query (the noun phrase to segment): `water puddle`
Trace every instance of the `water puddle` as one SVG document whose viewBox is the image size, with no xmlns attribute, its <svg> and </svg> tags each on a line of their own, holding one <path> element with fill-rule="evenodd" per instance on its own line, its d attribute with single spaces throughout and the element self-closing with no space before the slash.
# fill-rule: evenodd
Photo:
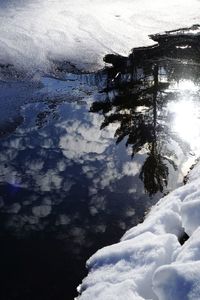
<svg viewBox="0 0 200 300">
<path fill-rule="evenodd" d="M 184 29 L 153 36 L 152 39 L 157 42 L 154 46 L 136 49 L 127 57 L 108 55 L 104 58 L 109 65 L 102 71 L 92 74 L 68 72 L 60 66 L 54 74 L 41 77 L 37 74 L 30 80 L 9 78 L 0 82 L 0 195 L 1 247 L 0 251 L 1 271 L 4 283 L 0 293 L 1 299 L 72 299 L 76 294 L 76 287 L 87 272 L 84 267 L 87 258 L 99 248 L 118 241 L 124 231 L 141 221 L 148 210 L 162 195 L 182 184 L 183 179 L 190 167 L 199 156 L 200 130 L 199 73 L 200 75 L 199 54 L 200 39 L 198 26 L 194 26 L 191 30 Z"/>
</svg>

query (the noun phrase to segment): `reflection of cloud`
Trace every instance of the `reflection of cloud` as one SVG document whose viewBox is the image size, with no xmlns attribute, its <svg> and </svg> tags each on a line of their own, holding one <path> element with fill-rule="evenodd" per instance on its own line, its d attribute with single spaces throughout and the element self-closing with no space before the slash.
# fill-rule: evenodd
<svg viewBox="0 0 200 300">
<path fill-rule="evenodd" d="M 12 149 L 10 146 L 10 144 L 6 143 L 5 146 L 6 151 L 2 151 L 0 154 L 0 161 L 3 162 L 7 163 L 8 162 L 11 160 L 15 159 L 18 153 L 19 149 L 15 150 L 17 149 Z M 1 172 L 1 168 L 0 170 Z"/>
<path fill-rule="evenodd" d="M 38 205 L 40 206 L 35 206 L 32 208 L 32 212 L 34 216 L 41 218 L 46 217 L 51 213 L 51 206 L 49 205 Z"/>
<path fill-rule="evenodd" d="M 43 197 L 42 202 L 42 204 L 46 205 L 50 205 L 51 206 L 52 205 L 52 201 L 51 198 L 50 198 L 46 196 L 47 197 Z"/>
<path fill-rule="evenodd" d="M 101 133 L 99 129 L 99 123 L 93 123 L 88 125 L 84 123 L 82 124 L 78 121 L 69 121 L 61 124 L 62 128 L 66 130 L 66 134 L 60 138 L 60 146 L 63 151 L 64 155 L 68 158 L 73 159 L 78 159 L 84 155 L 91 153 L 100 154 L 104 152 L 108 146 L 108 142 L 107 139 L 101 137 Z M 94 120 L 94 118 L 91 119 Z"/>
<path fill-rule="evenodd" d="M 74 184 L 76 183 L 75 180 L 73 180 L 69 178 L 65 178 L 63 181 L 63 189 L 65 192 L 69 192 Z"/>
<path fill-rule="evenodd" d="M 135 214 L 136 213 L 134 208 L 130 207 L 128 207 L 125 213 L 126 216 L 129 217 L 133 217 Z"/>
<path fill-rule="evenodd" d="M 98 209 L 94 206 L 90 206 L 89 210 L 90 208 L 90 213 L 92 216 L 96 216 L 94 215 L 98 214 Z"/>
<path fill-rule="evenodd" d="M 105 196 L 104 198 L 104 196 L 100 196 L 94 195 L 96 196 L 93 196 L 90 202 L 90 208 L 93 213 L 96 212 L 97 211 L 101 211 L 105 210 L 106 206 Z M 96 208 L 96 211 L 95 210 Z"/>
<path fill-rule="evenodd" d="M 68 225 L 71 221 L 70 217 L 68 215 L 62 214 L 63 215 L 59 215 L 57 218 L 55 225 L 59 226 L 60 225 Z"/>
<path fill-rule="evenodd" d="M 93 177 L 92 183 L 89 188 L 89 194 L 90 196 L 98 194 L 99 191 L 108 188 L 111 192 L 113 188 L 112 185 L 115 181 L 116 182 L 122 178 L 122 176 L 119 172 L 119 168 L 117 165 L 117 161 L 116 157 L 112 156 L 108 158 L 105 155 L 103 158 L 103 168 L 101 165 L 101 169 L 92 167 L 90 173 L 90 171 L 89 167 L 85 168 L 84 167 L 84 171 L 87 171 L 89 175 L 88 177 L 91 178 Z"/>
<path fill-rule="evenodd" d="M 82 117 L 83 121 L 78 120 L 74 119 L 69 119 L 67 122 L 65 121 L 57 125 L 60 128 L 64 131 L 60 139 L 60 146 L 63 151 L 64 155 L 68 158 L 81 161 L 79 160 L 87 154 L 101 154 L 105 152 L 105 151 L 110 145 L 113 141 L 113 137 L 114 129 L 110 128 L 104 131 L 100 131 L 100 125 L 102 121 L 102 116 L 95 114 L 86 114 L 81 112 Z"/>
<path fill-rule="evenodd" d="M 137 192 L 137 190 L 135 186 L 134 188 L 128 189 L 128 193 L 131 194 L 133 194 Z"/>
<path fill-rule="evenodd" d="M 20 209 L 21 209 L 21 205 L 18 203 L 13 203 L 12 205 L 8 206 L 5 207 L 4 210 L 5 211 L 8 213 L 15 214 L 19 213 Z"/>
<path fill-rule="evenodd" d="M 95 177 L 96 171 L 97 173 L 97 168 L 91 165 L 84 165 L 82 168 L 83 173 L 88 177 L 86 178 L 93 179 L 91 178 Z"/>
<path fill-rule="evenodd" d="M 140 171 L 141 167 L 141 165 L 136 161 L 132 162 L 127 162 L 123 165 L 123 169 L 122 171 L 123 175 L 132 176 L 138 175 Z"/>
<path fill-rule="evenodd" d="M 14 231 L 19 231 L 23 229 L 23 234 L 25 234 L 25 231 L 36 230 L 43 230 L 45 226 L 41 221 L 39 221 L 38 217 L 34 216 L 22 215 L 16 214 L 18 215 L 11 215 L 6 224 L 6 226 L 8 229 L 12 229 Z M 21 235 L 21 232 L 20 233 Z"/>
<path fill-rule="evenodd" d="M 28 196 L 28 200 L 23 201 L 23 205 L 26 206 L 28 206 L 32 204 L 33 202 L 38 200 L 38 196 L 33 194 L 33 196 L 32 194 L 29 198 Z"/>
<path fill-rule="evenodd" d="M 37 178 L 36 179 L 37 186 L 41 188 L 39 189 L 42 191 L 51 191 L 53 189 L 59 189 L 61 188 L 61 184 L 63 179 L 60 175 L 55 173 L 55 170 L 51 169 L 53 170 L 49 170 L 45 173 L 39 174 Z"/>
<path fill-rule="evenodd" d="M 16 137 L 17 138 L 13 138 L 10 142 L 10 146 L 12 149 L 16 149 L 19 150 L 19 149 L 21 150 L 25 148 L 23 144 L 23 142 L 22 138 Z"/>
<path fill-rule="evenodd" d="M 100 224 L 95 227 L 95 232 L 104 233 L 106 230 L 106 225 L 102 224 Z"/>
<path fill-rule="evenodd" d="M 9 207 L 10 211 L 5 226 L 9 230 L 18 234 L 27 235 L 32 231 L 51 230 L 58 238 L 71 239 L 74 248 L 73 253 L 79 253 L 81 247 L 88 247 L 92 244 L 86 237 L 86 229 L 93 219 L 93 225 L 89 230 L 93 233 L 105 233 L 110 212 L 109 193 L 113 195 L 116 191 L 116 185 L 127 173 L 128 167 L 124 175 L 121 171 L 122 166 L 118 159 L 118 155 L 113 140 L 115 129 L 113 125 L 100 132 L 101 117 L 97 115 L 88 113 L 87 108 L 76 104 L 63 103 L 60 112 L 60 119 L 49 123 L 39 130 L 34 126 L 35 116 L 41 108 L 40 104 L 25 106 L 23 111 L 25 123 L 17 130 L 15 135 L 9 137 L 1 143 L 0 164 L 0 171 L 1 181 L 18 184 L 22 196 L 16 206 Z M 123 203 L 123 217 L 131 219 L 126 214 L 127 203 Z M 79 203 L 81 203 L 80 207 L 85 209 L 79 211 Z M 123 222 L 118 226 L 124 228 Z M 3 206 L 0 211 L 5 212 Z M 17 202 L 18 197 L 12 202 Z M 129 208 L 128 214 L 132 213 Z M 10 193 L 6 197 L 10 197 Z"/>
<path fill-rule="evenodd" d="M 123 230 L 124 230 L 128 227 L 126 227 L 126 223 L 122 221 L 119 221 L 118 223 L 120 228 Z"/>
<path fill-rule="evenodd" d="M 57 162 L 57 167 L 60 172 L 61 172 L 65 171 L 66 167 L 66 164 L 64 160 L 61 160 Z"/>
<path fill-rule="evenodd" d="M 101 180 L 99 183 L 97 179 L 96 185 L 98 182 L 98 188 L 99 186 L 102 190 L 103 189 L 111 184 L 111 182 L 116 181 L 116 179 L 120 179 L 120 174 L 119 174 L 114 162 L 115 161 L 109 161 L 106 166 L 106 171 L 105 169 L 102 175 L 101 173 Z"/>
<path fill-rule="evenodd" d="M 86 231 L 82 228 L 78 227 L 74 227 L 70 232 L 70 234 L 73 238 L 73 241 L 78 244 L 80 244 L 80 245 L 85 243 L 85 239 Z"/>
<path fill-rule="evenodd" d="M 1 209 L 4 205 L 4 202 L 3 197 L 0 196 L 0 207 Z"/>
<path fill-rule="evenodd" d="M 85 154 L 88 153 L 94 153 L 99 154 L 104 152 L 107 146 L 107 145 L 100 142 L 93 143 L 93 141 L 86 140 L 85 141 L 83 137 L 78 135 L 78 133 L 73 136 L 68 136 L 68 135 L 61 137 L 60 142 L 60 146 L 62 149 L 65 156 L 70 159 L 75 159 L 79 158 Z"/>
<path fill-rule="evenodd" d="M 35 160 L 34 158 L 31 162 L 31 159 L 28 163 L 27 161 L 28 165 L 28 169 L 27 171 L 31 173 L 34 172 L 42 170 L 44 165 L 44 161 L 42 161 L 41 159 Z"/>
</svg>

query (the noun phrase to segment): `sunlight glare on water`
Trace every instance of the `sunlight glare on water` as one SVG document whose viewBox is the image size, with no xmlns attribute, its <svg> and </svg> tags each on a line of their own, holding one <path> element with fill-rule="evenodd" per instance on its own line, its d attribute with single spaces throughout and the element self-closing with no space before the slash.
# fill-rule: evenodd
<svg viewBox="0 0 200 300">
<path fill-rule="evenodd" d="M 181 92 L 186 92 L 193 93 L 198 91 L 199 87 L 199 86 L 195 84 L 192 80 L 187 80 L 183 79 L 185 80 L 181 80 L 176 84 L 176 88 L 179 89 L 180 92 L 183 93 Z"/>
<path fill-rule="evenodd" d="M 179 137 L 189 144 L 191 150 L 197 154 L 198 150 L 200 147 L 200 111 L 197 99 L 195 97 L 200 87 L 193 82 L 194 81 L 188 80 L 183 80 L 177 83 L 175 88 L 181 93 L 178 97 L 178 100 L 172 102 L 168 104 L 168 108 L 170 112 L 173 116 L 171 127 L 174 132 L 179 135 Z"/>
</svg>

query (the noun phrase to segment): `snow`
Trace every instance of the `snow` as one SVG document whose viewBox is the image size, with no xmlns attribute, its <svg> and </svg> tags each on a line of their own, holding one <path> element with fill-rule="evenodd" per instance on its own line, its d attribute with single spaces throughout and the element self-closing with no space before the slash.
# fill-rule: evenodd
<svg viewBox="0 0 200 300">
<path fill-rule="evenodd" d="M 74 1 L 70 0 L 22 0 L 18 1 L 14 0 L 0 2 L 0 64 L 12 64 L 17 68 L 28 71 L 33 74 L 37 73 L 38 71 L 47 72 L 54 61 L 69 61 L 74 64 L 79 68 L 90 69 L 96 69 L 103 66 L 103 56 L 108 53 L 118 53 L 123 55 L 127 55 L 133 47 L 148 45 L 153 43 L 148 37 L 148 35 L 162 31 L 174 29 L 183 26 L 189 26 L 199 22 L 199 16 L 200 2 L 196 0 L 171 0 L 165 1 L 155 0 L 151 1 L 147 0 L 83 0 L 78 0 Z"/>
<path fill-rule="evenodd" d="M 160 300 L 174 300 L 172 299 L 180 300 L 198 300 L 200 293 L 200 261 L 193 263 L 176 264 L 162 267 L 157 270 L 154 277 L 154 289 L 157 295 Z"/>
<path fill-rule="evenodd" d="M 145 232 L 151 232 L 157 235 L 168 233 L 172 233 L 177 236 L 181 236 L 183 232 L 182 224 L 180 215 L 179 210 L 180 212 L 180 206 L 181 202 L 179 198 L 174 196 L 167 196 L 154 207 L 149 214 L 145 221 L 146 222 L 141 223 L 127 231 L 122 238 L 122 241 L 125 240 L 131 239 Z"/>
<path fill-rule="evenodd" d="M 200 209 L 199 211 L 200 204 L 200 200 L 192 200 L 182 204 L 181 213 L 184 227 L 187 234 L 190 235 L 193 233 L 198 226 L 200 226 Z"/>
<path fill-rule="evenodd" d="M 175 261 L 170 265 L 166 265 L 161 267 L 155 272 L 153 280 L 153 288 L 156 293 L 160 299 L 164 300 L 171 299 L 199 299 L 200 291 L 200 237 L 200 228 L 198 228 L 184 245 L 175 253 Z"/>
<path fill-rule="evenodd" d="M 194 233 L 185 243 L 177 253 L 175 253 L 176 261 L 176 262 L 180 263 L 189 262 L 200 261 L 200 253 L 199 249 L 200 245 L 200 238 L 199 240 L 200 232 L 200 228 L 197 228 L 197 229 Z"/>
<path fill-rule="evenodd" d="M 171 234 L 167 234 L 158 236 L 148 232 L 147 232 L 140 235 L 134 239 L 134 242 L 131 240 L 121 242 L 120 246 L 117 244 L 101 249 L 93 256 L 88 261 L 88 267 L 90 268 L 91 272 L 87 278 L 83 281 L 82 290 L 86 289 L 83 293 L 81 299 L 122 299 L 126 296 L 127 299 L 141 299 L 149 297 L 154 297 L 151 286 L 151 277 L 155 270 L 161 265 L 171 262 L 173 252 L 180 247 L 178 242 L 175 236 Z"/>
<path fill-rule="evenodd" d="M 132 228 L 125 233 L 120 242 L 116 244 L 108 246 L 98 251 L 88 260 L 87 265 L 89 273 L 77 290 L 80 292 L 79 300 L 100 299 L 135 299 L 139 300 L 143 299 L 162 300 L 195 300 L 200 299 L 200 210 L 199 189 L 200 179 L 199 175 L 200 171 L 200 163 L 197 164 L 190 173 L 187 184 L 178 188 L 160 200 L 150 211 L 143 222 Z M 189 235 L 189 239 L 182 245 L 178 241 L 183 235 L 185 231 Z"/>
</svg>

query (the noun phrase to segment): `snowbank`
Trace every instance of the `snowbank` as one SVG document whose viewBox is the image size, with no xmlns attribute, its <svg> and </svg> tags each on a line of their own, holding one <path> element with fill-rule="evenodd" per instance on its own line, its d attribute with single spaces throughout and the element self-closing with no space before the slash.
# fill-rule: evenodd
<svg viewBox="0 0 200 300">
<path fill-rule="evenodd" d="M 132 240 L 125 241 L 102 249 L 89 259 L 88 266 L 91 271 L 88 276 L 83 282 L 82 289 L 87 289 L 83 293 L 81 299 L 129 299 L 141 299 L 154 298 L 154 295 L 152 291 L 152 284 L 151 277 L 155 270 L 161 265 L 171 263 L 173 252 L 180 247 L 178 242 L 175 236 L 171 234 L 167 234 L 158 236 L 149 232 L 145 232 Z"/>
<path fill-rule="evenodd" d="M 200 22 L 199 12 L 200 6 L 200 2 L 196 0 L 170 0 L 166 1 L 154 0 L 83 0 L 20 0 L 0 1 L 0 64 L 12 64 L 17 67 L 33 73 L 38 70 L 47 72 L 52 61 L 65 60 L 75 64 L 80 68 L 89 69 L 95 69 L 103 66 L 103 56 L 108 53 L 118 53 L 126 56 L 133 47 L 149 45 L 153 43 L 148 37 L 148 35 L 162 31 L 174 29 L 183 26 L 190 26 L 196 23 Z"/>
<path fill-rule="evenodd" d="M 173 263 L 169 265 L 165 265 L 161 267 L 155 272 L 153 280 L 153 289 L 160 299 L 168 300 L 173 299 L 185 300 L 187 299 L 196 300 L 200 298 L 200 228 L 198 228 L 184 245 L 177 251 L 177 255 Z"/>
<path fill-rule="evenodd" d="M 200 163 L 198 163 L 192 171 L 186 185 L 179 188 L 163 198 L 153 207 L 143 222 L 127 231 L 119 243 L 101 249 L 88 260 L 87 265 L 90 272 L 79 287 L 79 292 L 82 294 L 77 298 L 80 300 L 99 299 L 97 300 L 136 299 L 183 300 L 195 300 L 200 299 L 200 214 L 199 191 L 200 177 L 198 176 L 200 171 Z M 179 240 L 183 235 L 184 231 L 189 235 L 189 239 L 181 246 Z"/>
</svg>

